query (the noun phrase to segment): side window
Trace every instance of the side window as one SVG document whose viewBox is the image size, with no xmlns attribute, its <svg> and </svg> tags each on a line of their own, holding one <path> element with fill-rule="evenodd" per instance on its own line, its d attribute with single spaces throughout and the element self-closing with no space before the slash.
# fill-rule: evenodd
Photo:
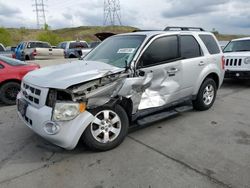
<svg viewBox="0 0 250 188">
<path fill-rule="evenodd" d="M 220 49 L 213 36 L 211 35 L 202 35 L 204 34 L 200 35 L 199 36 L 207 48 L 210 54 L 218 54 L 220 53 Z"/>
<path fill-rule="evenodd" d="M 68 43 L 62 43 L 61 47 L 62 49 L 66 49 L 66 44 Z"/>
<path fill-rule="evenodd" d="M 201 55 L 201 50 L 200 46 L 194 37 L 190 35 L 185 35 L 180 37 L 180 45 L 181 57 L 187 59 L 191 58 L 200 57 Z"/>
<path fill-rule="evenodd" d="M 3 46 L 1 44 L 0 47 L 0 51 L 5 51 Z"/>
<path fill-rule="evenodd" d="M 162 37 L 157 39 L 151 43 L 151 44 L 146 50 L 142 56 L 140 61 L 140 65 L 144 67 L 151 66 L 162 63 L 168 62 L 175 59 L 179 58 L 178 43 L 178 37 L 176 36 L 165 36 L 167 37 Z"/>
</svg>

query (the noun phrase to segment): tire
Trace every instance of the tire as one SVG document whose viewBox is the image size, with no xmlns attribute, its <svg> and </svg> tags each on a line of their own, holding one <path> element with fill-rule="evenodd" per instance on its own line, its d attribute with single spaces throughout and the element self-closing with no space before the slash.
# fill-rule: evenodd
<svg viewBox="0 0 250 188">
<path fill-rule="evenodd" d="M 112 107 L 101 107 L 96 109 L 92 111 L 92 114 L 96 117 L 94 121 L 89 125 L 83 134 L 83 140 L 86 146 L 90 148 L 91 150 L 100 151 L 105 151 L 110 150 L 116 147 L 122 143 L 126 136 L 128 131 L 129 121 L 126 113 L 124 109 L 119 105 L 115 105 L 112 109 Z M 113 119 L 114 123 L 111 122 Z"/>
<path fill-rule="evenodd" d="M 20 90 L 20 84 L 15 82 L 8 82 L 1 86 L 0 91 L 0 100 L 4 103 L 8 105 L 12 105 L 16 104 L 16 99 L 17 95 Z"/>
<path fill-rule="evenodd" d="M 27 61 L 31 59 L 28 55 L 27 56 L 26 54 L 25 59 Z"/>
<path fill-rule="evenodd" d="M 217 88 L 216 84 L 214 80 L 210 78 L 207 78 L 202 84 L 197 95 L 196 99 L 194 100 L 193 101 L 193 105 L 194 109 L 199 111 L 203 111 L 207 110 L 211 108 L 215 100 L 217 92 Z"/>
<path fill-rule="evenodd" d="M 76 58 L 76 56 L 71 54 L 69 57 L 70 58 Z"/>
</svg>

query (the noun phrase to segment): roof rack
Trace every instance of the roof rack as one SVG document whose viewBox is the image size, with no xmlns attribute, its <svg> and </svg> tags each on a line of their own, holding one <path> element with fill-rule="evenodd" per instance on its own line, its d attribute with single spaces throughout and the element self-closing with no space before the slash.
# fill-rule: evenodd
<svg viewBox="0 0 250 188">
<path fill-rule="evenodd" d="M 165 28 L 164 31 L 177 31 L 175 30 L 180 31 L 198 31 L 196 30 L 201 31 L 206 31 L 202 28 L 198 27 L 181 27 L 173 26 L 169 26 Z"/>
</svg>

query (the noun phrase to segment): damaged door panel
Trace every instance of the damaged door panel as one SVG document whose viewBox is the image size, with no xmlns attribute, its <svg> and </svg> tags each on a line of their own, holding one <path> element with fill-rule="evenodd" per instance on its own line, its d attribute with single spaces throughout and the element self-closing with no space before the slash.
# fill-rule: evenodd
<svg viewBox="0 0 250 188">
<path fill-rule="evenodd" d="M 121 96 L 132 99 L 133 105 L 133 111 L 132 109 L 133 115 L 138 109 L 138 107 L 140 103 L 143 92 L 149 87 L 150 87 L 152 79 L 153 79 L 153 75 L 152 73 L 148 73 L 144 75 L 146 76 L 133 77 L 131 78 L 126 78 L 121 89 L 119 90 L 118 95 Z"/>
</svg>

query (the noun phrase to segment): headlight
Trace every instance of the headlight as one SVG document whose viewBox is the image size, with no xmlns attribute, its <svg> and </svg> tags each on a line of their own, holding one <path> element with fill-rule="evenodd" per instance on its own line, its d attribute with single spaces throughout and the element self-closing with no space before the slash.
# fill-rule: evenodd
<svg viewBox="0 0 250 188">
<path fill-rule="evenodd" d="M 56 103 L 55 106 L 53 113 L 53 118 L 52 116 L 53 121 L 68 121 L 73 119 L 80 114 L 80 113 L 85 111 L 86 107 L 85 103 Z"/>
<path fill-rule="evenodd" d="M 245 58 L 244 63 L 246 64 L 250 64 L 250 57 L 246 57 L 248 58 Z"/>
</svg>

